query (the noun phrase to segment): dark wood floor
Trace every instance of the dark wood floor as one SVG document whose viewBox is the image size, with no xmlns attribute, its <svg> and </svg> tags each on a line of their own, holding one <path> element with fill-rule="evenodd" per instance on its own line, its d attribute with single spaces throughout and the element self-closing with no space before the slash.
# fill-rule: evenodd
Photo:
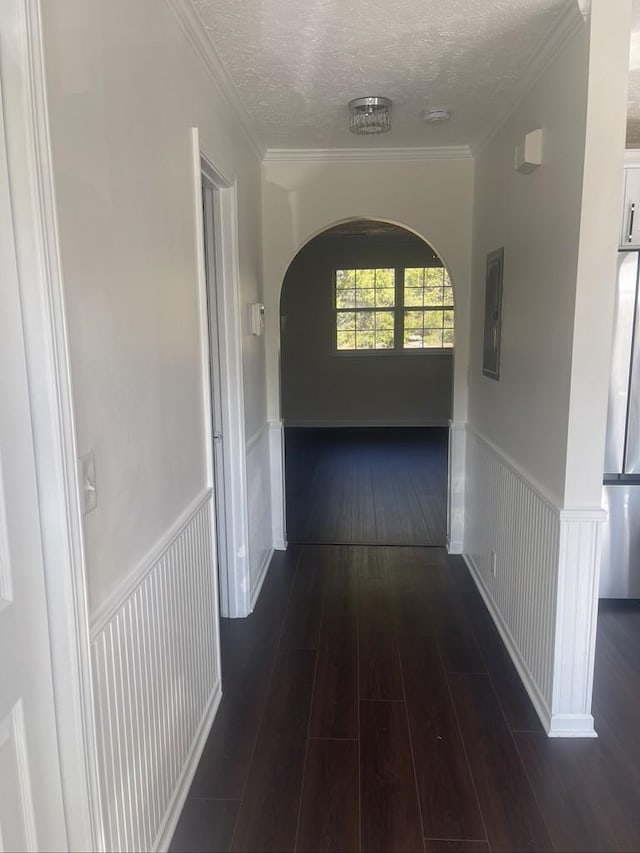
<svg viewBox="0 0 640 853">
<path fill-rule="evenodd" d="M 172 844 L 172 851 L 244 850 L 249 851 L 535 851 L 640 850 L 640 664 L 640 610 L 632 606 L 603 608 L 599 628 L 594 704 L 599 740 L 560 741 L 547 739 L 489 616 L 462 561 L 436 548 L 396 548 L 310 545 L 292 548 L 275 556 L 255 612 L 246 620 L 222 621 L 223 679 L 224 695 Z"/>
<path fill-rule="evenodd" d="M 286 428 L 285 433 L 287 516 L 288 541 L 294 543 L 354 544 L 421 546 L 440 546 L 445 544 L 446 526 L 447 454 L 448 431 L 442 428 L 302 429 Z"/>
</svg>

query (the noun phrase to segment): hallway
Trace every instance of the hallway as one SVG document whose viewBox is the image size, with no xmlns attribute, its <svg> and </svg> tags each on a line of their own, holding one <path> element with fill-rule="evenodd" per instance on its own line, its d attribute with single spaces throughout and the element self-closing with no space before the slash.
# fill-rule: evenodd
<svg viewBox="0 0 640 853">
<path fill-rule="evenodd" d="M 431 427 L 427 428 L 375 428 L 285 429 L 285 444 L 288 542 L 295 543 L 444 546 L 446 537 L 446 505 L 448 429 Z"/>
<path fill-rule="evenodd" d="M 640 633 L 640 613 L 634 608 L 602 615 L 595 701 L 599 740 L 553 741 L 546 737 L 487 612 L 462 561 L 439 549 L 303 546 L 276 555 L 255 612 L 247 620 L 223 621 L 223 699 L 173 842 L 173 852 L 192 850 L 365 850 L 390 851 L 637 850 L 640 843 L 640 765 L 633 721 L 638 719 L 640 682 L 637 660 L 615 653 L 616 646 L 636 647 Z"/>
</svg>

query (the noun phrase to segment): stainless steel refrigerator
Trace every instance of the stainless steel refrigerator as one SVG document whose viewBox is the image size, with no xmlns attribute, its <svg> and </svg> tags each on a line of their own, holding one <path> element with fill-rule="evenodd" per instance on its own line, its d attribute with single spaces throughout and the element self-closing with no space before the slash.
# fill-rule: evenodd
<svg viewBox="0 0 640 853">
<path fill-rule="evenodd" d="M 638 303 L 639 251 L 621 251 L 618 256 L 618 266 L 612 359 L 608 409 L 608 416 L 603 493 L 603 505 L 608 514 L 603 533 L 600 590 L 600 598 L 640 598 L 640 307 Z"/>
</svg>

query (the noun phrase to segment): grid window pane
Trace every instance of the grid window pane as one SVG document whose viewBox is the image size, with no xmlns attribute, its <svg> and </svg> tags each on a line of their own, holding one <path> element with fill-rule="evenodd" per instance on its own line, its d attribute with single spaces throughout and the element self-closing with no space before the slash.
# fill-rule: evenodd
<svg viewBox="0 0 640 853">
<path fill-rule="evenodd" d="M 356 297 L 356 307 L 364 307 L 371 308 L 375 307 L 375 296 L 376 292 L 375 289 L 358 289 L 355 291 Z"/>
<path fill-rule="evenodd" d="M 395 303 L 395 288 L 380 288 L 375 290 L 376 296 L 376 307 L 393 307 Z"/>
<path fill-rule="evenodd" d="M 355 270 L 336 270 L 336 290 L 342 290 L 353 289 L 355 286 Z"/>
<path fill-rule="evenodd" d="M 394 331 L 394 314 L 390 311 L 378 311 L 376 314 L 376 330 Z"/>
<path fill-rule="evenodd" d="M 405 286 L 404 295 L 404 302 L 405 306 L 422 306 L 424 303 L 424 290 L 422 287 L 418 288 Z"/>
<path fill-rule="evenodd" d="M 396 302 L 395 277 L 395 269 L 391 268 L 370 269 L 337 270 L 335 282 L 336 334 L 337 350 L 356 350 L 393 349 L 395 345 L 395 313 L 393 309 Z"/>
<path fill-rule="evenodd" d="M 355 290 L 351 289 L 352 290 L 346 290 L 336 291 L 336 308 L 350 308 L 355 306 Z"/>
<path fill-rule="evenodd" d="M 453 292 L 448 275 L 444 267 L 426 267 L 424 268 L 405 268 L 404 273 L 403 288 L 404 324 L 403 347 L 408 349 L 453 347 L 453 329 L 454 323 L 453 300 Z M 444 333 L 445 328 L 448 332 L 445 340 Z"/>
<path fill-rule="evenodd" d="M 429 347 L 442 347 L 442 330 L 430 328 L 431 329 L 425 329 L 423 334 L 424 346 Z"/>
<path fill-rule="evenodd" d="M 409 287 L 422 288 L 424 285 L 424 268 L 405 268 L 404 273 L 404 282 L 405 288 Z"/>
<path fill-rule="evenodd" d="M 349 332 L 337 331 L 337 350 L 351 350 L 355 349 L 355 331 L 347 331 Z"/>
<path fill-rule="evenodd" d="M 379 269 L 375 271 L 376 289 L 389 288 L 393 288 L 395 284 L 395 270 L 391 268 Z"/>
<path fill-rule="evenodd" d="M 375 323 L 374 312 L 370 311 L 356 311 L 356 321 L 355 326 L 357 331 L 373 331 L 375 328 Z"/>
<path fill-rule="evenodd" d="M 337 317 L 337 330 L 342 331 L 355 330 L 355 312 L 348 312 L 338 312 Z"/>
</svg>

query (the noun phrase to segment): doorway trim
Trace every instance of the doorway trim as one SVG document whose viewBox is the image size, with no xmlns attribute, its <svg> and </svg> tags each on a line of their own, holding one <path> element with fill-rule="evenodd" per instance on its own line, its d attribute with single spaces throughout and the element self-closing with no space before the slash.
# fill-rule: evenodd
<svg viewBox="0 0 640 853">
<path fill-rule="evenodd" d="M 58 744 L 68 845 L 70 850 L 104 850 L 97 766 L 83 532 L 77 471 L 75 425 L 63 282 L 56 208 L 41 17 L 39 0 L 8 0 L 0 27 L 0 41 L 11 40 L 13 63 L 2 81 L 10 193 L 21 298 L 40 516 L 40 531 L 43 553 Z"/>
<path fill-rule="evenodd" d="M 207 485 L 214 490 L 214 501 L 219 498 L 215 491 L 209 343 L 209 324 L 204 243 L 204 224 L 201 180 L 203 173 L 216 189 L 214 219 L 216 254 L 216 302 L 218 318 L 222 406 L 222 422 L 225 493 L 226 539 L 226 574 L 220 577 L 219 592 L 221 616 L 234 618 L 245 617 L 251 612 L 248 547 L 248 522 L 243 379 L 237 221 L 237 183 L 219 170 L 202 150 L 198 127 L 192 130 L 192 147 L 195 211 L 195 226 L 201 341 L 201 355 L 203 386 L 203 419 L 206 447 Z M 215 517 L 211 528 L 215 531 Z"/>
</svg>

